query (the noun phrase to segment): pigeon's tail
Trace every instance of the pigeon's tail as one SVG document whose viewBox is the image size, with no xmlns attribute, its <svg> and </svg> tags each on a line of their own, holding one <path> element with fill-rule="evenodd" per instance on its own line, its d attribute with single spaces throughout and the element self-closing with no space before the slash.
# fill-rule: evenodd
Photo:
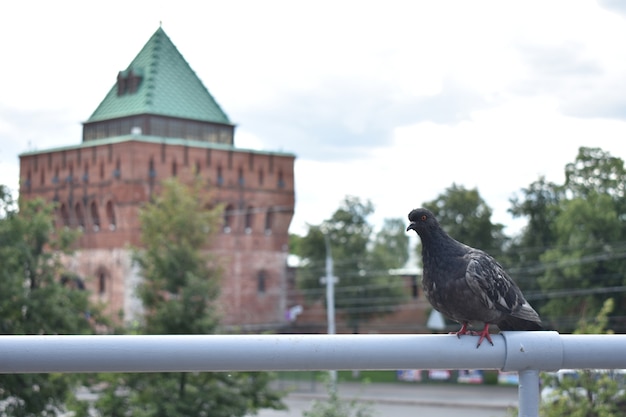
<svg viewBox="0 0 626 417">
<path fill-rule="evenodd" d="M 546 330 L 542 323 L 537 321 L 532 321 L 512 316 L 509 316 L 497 323 L 498 328 L 502 331 L 533 331 Z"/>
</svg>

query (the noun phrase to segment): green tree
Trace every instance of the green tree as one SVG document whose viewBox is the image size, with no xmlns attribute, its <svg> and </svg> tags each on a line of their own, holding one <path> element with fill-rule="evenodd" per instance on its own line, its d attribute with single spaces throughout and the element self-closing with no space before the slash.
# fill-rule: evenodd
<svg viewBox="0 0 626 417">
<path fill-rule="evenodd" d="M 545 248 L 553 244 L 556 239 L 556 231 L 554 227 L 554 221 L 560 210 L 560 201 L 565 198 L 563 188 L 554 183 L 547 182 L 545 177 L 541 177 L 536 181 L 531 183 L 529 187 L 521 190 L 522 197 L 516 195 L 510 200 L 511 204 L 509 211 L 514 217 L 526 217 L 528 222 L 521 236 L 514 244 L 515 249 L 511 252 L 520 253 L 520 259 L 524 262 L 536 262 Z"/>
<path fill-rule="evenodd" d="M 335 290 L 335 298 L 337 311 L 345 316 L 354 333 L 358 333 L 360 323 L 376 316 L 394 311 L 395 307 L 404 297 L 402 282 L 389 278 L 388 269 L 401 267 L 406 259 L 408 239 L 404 231 L 405 225 L 401 220 L 389 220 L 384 223 L 389 230 L 383 229 L 372 242 L 373 228 L 367 219 L 375 210 L 370 200 L 363 202 L 358 197 L 347 196 L 332 216 L 320 225 L 310 225 L 307 235 L 297 240 L 297 254 L 304 260 L 304 266 L 299 269 L 297 275 L 298 284 L 309 300 L 323 299 L 325 292 L 319 278 L 325 275 L 326 239 L 327 235 L 334 263 L 334 275 L 340 278 Z"/>
<path fill-rule="evenodd" d="M 373 241 L 371 248 L 368 252 L 374 270 L 383 271 L 399 267 L 405 264 L 408 258 L 409 242 L 406 232 L 406 221 L 400 218 L 394 219 L 384 219 L 382 228 L 376 235 Z"/>
<path fill-rule="evenodd" d="M 554 245 L 557 235 L 555 224 L 556 217 L 561 211 L 561 201 L 565 198 L 563 190 L 559 185 L 546 181 L 545 177 L 541 177 L 536 181 L 531 183 L 529 187 L 521 190 L 522 196 L 516 195 L 510 200 L 511 204 L 509 211 L 514 217 L 527 217 L 527 224 L 520 235 L 513 239 L 507 250 L 507 255 L 510 265 L 509 272 L 514 275 L 519 286 L 526 293 L 527 298 L 540 292 L 539 279 L 545 271 L 541 258 L 547 248 Z M 539 299 L 533 302 L 534 308 L 540 308 L 546 301 Z"/>
<path fill-rule="evenodd" d="M 445 231 L 455 239 L 468 245 L 488 251 L 492 253 L 501 251 L 506 240 L 503 230 L 503 225 L 491 223 L 492 210 L 482 198 L 476 188 L 468 190 L 464 187 L 453 184 L 434 200 L 424 203 L 424 207 L 432 211 Z"/>
<path fill-rule="evenodd" d="M 142 249 L 136 250 L 134 257 L 141 270 L 143 282 L 137 290 L 145 311 L 142 323 L 134 331 L 145 334 L 210 334 L 216 332 L 219 321 L 216 311 L 216 304 L 221 276 L 218 260 L 212 258 L 205 248 L 219 227 L 221 208 L 206 210 L 207 194 L 202 189 L 199 181 L 189 188 L 174 179 L 163 182 L 163 192 L 140 212 Z M 222 417 L 242 416 L 262 408 L 283 408 L 279 394 L 268 387 L 271 377 L 269 373 L 197 373 L 110 374 L 103 377 L 108 386 L 94 406 L 105 416 L 213 416 Z"/>
<path fill-rule="evenodd" d="M 575 161 L 565 166 L 565 182 L 561 185 L 547 182 L 542 178 L 523 191 L 524 199 L 513 199 L 511 211 L 514 215 L 528 217 L 529 221 L 520 238 L 515 241 L 509 252 L 516 265 L 510 272 L 522 277 L 518 282 L 524 290 L 537 290 L 534 294 L 528 291 L 527 296 L 539 310 L 544 318 L 561 331 L 572 331 L 580 315 L 593 315 L 598 313 L 606 294 L 612 292 L 624 293 L 620 288 L 626 284 L 626 265 L 623 261 L 626 256 L 626 200 L 625 195 L 626 173 L 623 160 L 597 148 L 581 147 Z M 619 307 L 612 315 L 617 317 L 626 315 L 625 296 L 616 294 Z M 620 332 L 626 330 L 626 325 L 614 322 Z M 541 298 L 535 302 L 538 292 Z"/>
<path fill-rule="evenodd" d="M 559 378 L 554 374 L 543 374 L 543 385 L 552 391 L 549 396 L 541 405 L 541 415 L 548 417 L 572 416 L 577 417 L 611 417 L 623 415 L 626 411 L 626 393 L 620 376 L 611 371 L 600 371 L 582 370 L 577 372 L 577 378 Z M 613 333 L 607 326 L 609 322 L 608 317 L 614 309 L 615 304 L 613 299 L 609 298 L 605 300 L 596 317 L 590 321 L 586 318 L 582 318 L 579 322 L 575 334 L 592 334 Z"/>
<path fill-rule="evenodd" d="M 71 231 L 54 229 L 54 206 L 40 199 L 20 201 L 19 210 L 6 187 L 0 185 L 0 276 L 0 334 L 89 334 L 93 332 L 91 322 L 98 317 L 98 309 L 89 303 L 88 293 L 75 285 L 77 279 L 65 270 L 60 261 L 60 253 L 69 253 L 77 234 Z M 0 399 L 3 403 L 5 415 L 18 416 L 52 416 L 63 410 L 66 398 L 71 398 L 76 379 L 69 375 L 47 374 L 0 374 Z"/>
<path fill-rule="evenodd" d="M 567 191 L 571 192 L 573 197 L 578 197 L 585 198 L 592 194 L 603 194 L 611 196 L 615 201 L 621 203 L 622 208 L 625 203 L 623 200 L 626 190 L 626 184 L 624 180 L 626 177 L 626 170 L 624 167 L 624 162 L 621 158 L 612 156 L 608 153 L 599 148 L 595 148 L 581 147 L 575 161 L 566 165 L 565 172 L 566 177 L 564 186 Z"/>
<path fill-rule="evenodd" d="M 557 242 L 540 257 L 545 269 L 538 282 L 542 290 L 548 294 L 559 295 L 550 298 L 542 308 L 542 312 L 556 322 L 560 331 L 571 331 L 575 326 L 578 318 L 587 314 L 594 315 L 598 313 L 606 296 L 605 290 L 618 287 L 624 284 L 624 274 L 626 270 L 623 264 L 624 251 L 616 252 L 612 248 L 620 244 L 622 224 L 609 196 L 605 194 L 590 194 L 587 199 L 579 198 L 568 200 L 562 203 L 562 210 L 555 220 L 555 229 L 557 233 Z"/>
</svg>

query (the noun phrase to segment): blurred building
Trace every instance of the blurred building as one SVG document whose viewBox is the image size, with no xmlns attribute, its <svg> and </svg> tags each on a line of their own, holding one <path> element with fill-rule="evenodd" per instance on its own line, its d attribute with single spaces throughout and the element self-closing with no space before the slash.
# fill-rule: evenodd
<svg viewBox="0 0 626 417">
<path fill-rule="evenodd" d="M 294 155 L 280 152 L 267 152 L 237 148 L 235 144 L 235 127 L 185 60 L 163 30 L 159 28 L 125 70 L 118 73 L 115 84 L 83 126 L 82 142 L 74 146 L 27 152 L 20 155 L 20 195 L 24 198 L 42 197 L 57 203 L 56 226 L 83 230 L 75 255 L 67 259 L 69 269 L 81 276 L 96 299 L 106 303 L 110 314 L 124 313 L 124 320 L 132 320 L 141 307 L 134 295 L 134 289 L 140 280 L 139 271 L 132 265 L 129 245 L 139 245 L 138 210 L 158 192 L 161 180 L 174 176 L 187 183 L 200 176 L 215 201 L 226 206 L 221 232 L 211 248 L 223 262 L 224 273 L 220 303 L 224 324 L 252 330 L 279 328 L 287 323 L 287 279 L 288 229 L 294 210 Z"/>
<path fill-rule="evenodd" d="M 435 312 L 421 292 L 421 285 L 422 269 L 418 264 L 416 247 L 417 236 L 409 236 L 408 257 L 407 262 L 400 268 L 388 271 L 390 285 L 401 285 L 406 296 L 399 304 L 391 304 L 379 310 L 380 314 L 371 319 L 364 318 L 359 325 L 359 333 L 369 334 L 382 333 L 428 333 L 443 329 L 431 327 L 429 317 Z M 288 281 L 288 312 L 287 317 L 292 324 L 284 331 L 294 333 L 327 333 L 327 321 L 325 301 L 324 297 L 316 301 L 307 300 L 302 291 L 297 288 L 296 281 L 297 270 L 302 266 L 301 259 L 291 254 L 288 261 L 289 266 Z M 347 316 L 338 308 L 336 314 L 336 333 L 341 334 L 353 333 L 354 329 L 348 324 Z M 320 290 L 324 285 L 320 284 Z"/>
</svg>

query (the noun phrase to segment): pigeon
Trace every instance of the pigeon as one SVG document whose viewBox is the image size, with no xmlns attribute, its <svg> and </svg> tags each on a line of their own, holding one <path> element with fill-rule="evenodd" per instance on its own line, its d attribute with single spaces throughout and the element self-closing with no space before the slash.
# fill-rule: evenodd
<svg viewBox="0 0 626 417">
<path fill-rule="evenodd" d="M 423 291 L 433 307 L 446 316 L 458 322 L 463 326 L 456 333 L 457 337 L 467 334 L 480 336 L 477 349 L 485 339 L 493 345 L 489 330 L 490 324 L 496 324 L 501 331 L 523 331 L 544 330 L 538 314 L 525 299 L 520 289 L 504 269 L 492 256 L 481 250 L 473 248 L 455 240 L 442 229 L 432 212 L 422 207 L 411 211 L 408 216 L 410 223 L 406 230 L 414 230 L 420 237 L 422 244 L 423 278 Z M 468 325 L 475 321 L 484 323 L 484 328 L 479 332 L 469 330 Z"/>
</svg>

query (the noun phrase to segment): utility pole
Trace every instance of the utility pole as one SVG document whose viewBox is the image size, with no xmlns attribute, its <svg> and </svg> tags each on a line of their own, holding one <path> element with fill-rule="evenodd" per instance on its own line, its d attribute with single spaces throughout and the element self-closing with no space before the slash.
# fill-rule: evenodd
<svg viewBox="0 0 626 417">
<path fill-rule="evenodd" d="M 325 234 L 326 258 L 326 275 L 323 279 L 326 285 L 327 318 L 328 334 L 336 334 L 335 323 L 335 313 L 334 292 L 334 288 L 337 278 L 333 276 L 333 261 L 329 238 L 327 234 Z"/>
<path fill-rule="evenodd" d="M 326 297 L 327 319 L 327 332 L 330 336 L 336 334 L 335 323 L 335 312 L 334 289 L 334 285 L 338 280 L 333 273 L 333 261 L 330 244 L 330 241 L 327 233 L 324 233 L 326 252 L 326 275 L 319 280 L 326 285 Z M 329 370 L 330 388 L 333 392 L 336 390 L 337 370 Z"/>
</svg>

